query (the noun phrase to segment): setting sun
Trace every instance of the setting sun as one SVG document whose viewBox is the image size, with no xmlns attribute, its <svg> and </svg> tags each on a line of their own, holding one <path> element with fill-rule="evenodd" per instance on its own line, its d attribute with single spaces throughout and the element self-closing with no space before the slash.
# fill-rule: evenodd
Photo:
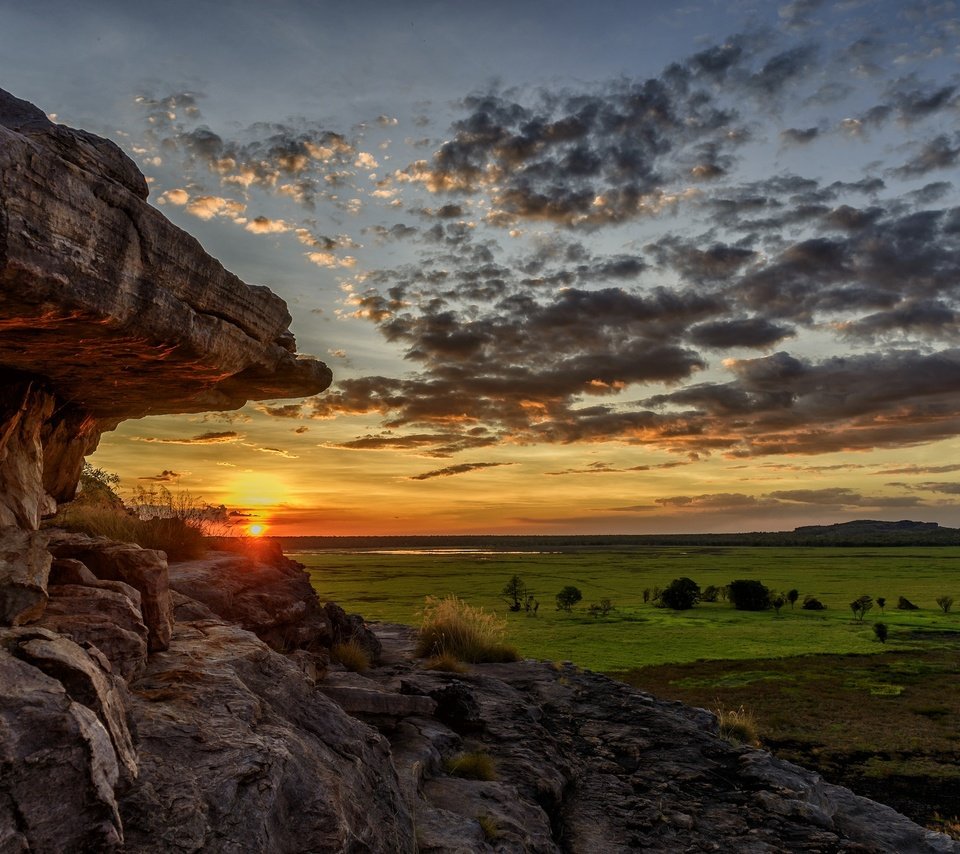
<svg viewBox="0 0 960 854">
<path fill-rule="evenodd" d="M 248 527 L 248 534 L 254 537 L 260 537 L 265 533 L 266 529 L 265 525 L 259 524 L 253 524 Z"/>
</svg>

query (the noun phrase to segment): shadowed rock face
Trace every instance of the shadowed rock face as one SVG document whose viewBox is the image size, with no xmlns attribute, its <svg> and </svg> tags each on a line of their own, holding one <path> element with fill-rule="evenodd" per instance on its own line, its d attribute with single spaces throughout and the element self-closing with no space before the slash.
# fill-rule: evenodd
<svg viewBox="0 0 960 854">
<path fill-rule="evenodd" d="M 0 523 L 35 528 L 39 517 L 55 509 L 52 500 L 70 500 L 85 456 L 94 449 L 102 431 L 114 428 L 123 419 L 148 415 L 238 408 L 249 400 L 305 396 L 324 390 L 332 380 L 330 370 L 321 361 L 296 355 L 286 303 L 265 287 L 247 285 L 204 251 L 199 243 L 146 203 L 147 185 L 134 163 L 111 141 L 51 123 L 40 110 L 0 89 L 0 465 Z"/>
</svg>

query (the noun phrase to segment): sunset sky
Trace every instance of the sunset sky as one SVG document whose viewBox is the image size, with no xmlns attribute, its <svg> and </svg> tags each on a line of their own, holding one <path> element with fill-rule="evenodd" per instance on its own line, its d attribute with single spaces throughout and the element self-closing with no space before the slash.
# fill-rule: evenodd
<svg viewBox="0 0 960 854">
<path fill-rule="evenodd" d="M 960 526 L 960 188 L 960 10 L 955 2 L 638 2 L 231 2 L 0 2 L 0 85 L 67 123 L 117 140 L 149 177 L 152 203 L 248 283 L 266 284 L 288 301 L 300 351 L 321 357 L 335 372 L 331 391 L 312 399 L 253 403 L 238 412 L 130 420 L 105 438 L 91 462 L 121 475 L 124 491 L 159 484 L 227 505 L 275 534 L 606 533 L 772 530 L 861 518 L 918 519 Z"/>
</svg>

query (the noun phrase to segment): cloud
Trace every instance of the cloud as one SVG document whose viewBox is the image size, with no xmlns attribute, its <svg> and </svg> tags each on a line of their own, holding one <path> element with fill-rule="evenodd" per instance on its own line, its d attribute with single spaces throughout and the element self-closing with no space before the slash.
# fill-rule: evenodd
<svg viewBox="0 0 960 854">
<path fill-rule="evenodd" d="M 188 445 L 223 444 L 239 442 L 244 436 L 234 431 L 221 431 L 219 432 L 208 432 L 187 438 L 168 438 L 136 436 L 131 438 L 135 441 L 140 441 L 150 443 L 165 444 Z"/>
<path fill-rule="evenodd" d="M 467 473 L 478 470 L 509 465 L 513 463 L 483 462 L 477 463 L 463 463 L 427 472 L 417 475 L 409 477 L 410 480 L 425 480 L 440 477 L 447 477 Z"/>
<path fill-rule="evenodd" d="M 245 228 L 246 230 L 256 234 L 270 234 L 285 233 L 294 229 L 282 219 L 270 219 L 264 216 L 259 216 L 246 223 Z"/>
<path fill-rule="evenodd" d="M 911 464 L 909 465 L 879 470 L 875 474 L 887 475 L 896 474 L 933 474 L 946 473 L 960 471 L 960 464 L 950 464 L 935 466 Z"/>
</svg>

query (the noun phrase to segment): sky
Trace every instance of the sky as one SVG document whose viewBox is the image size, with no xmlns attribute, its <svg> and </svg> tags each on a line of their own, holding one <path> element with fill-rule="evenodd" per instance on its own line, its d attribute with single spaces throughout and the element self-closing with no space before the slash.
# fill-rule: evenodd
<svg viewBox="0 0 960 854">
<path fill-rule="evenodd" d="M 91 462 L 121 475 L 123 492 L 162 487 L 231 508 L 237 531 L 258 523 L 274 534 L 541 534 L 776 530 L 862 518 L 927 520 L 960 527 L 960 190 L 960 10 L 956 2 L 568 2 L 209 2 L 0 2 L 0 86 L 38 105 L 56 120 L 118 141 L 149 178 L 151 202 L 248 283 L 266 284 L 288 301 L 300 351 L 324 359 L 335 373 L 330 391 L 310 399 L 251 403 L 238 411 L 130 420 L 105 436 Z"/>
</svg>

